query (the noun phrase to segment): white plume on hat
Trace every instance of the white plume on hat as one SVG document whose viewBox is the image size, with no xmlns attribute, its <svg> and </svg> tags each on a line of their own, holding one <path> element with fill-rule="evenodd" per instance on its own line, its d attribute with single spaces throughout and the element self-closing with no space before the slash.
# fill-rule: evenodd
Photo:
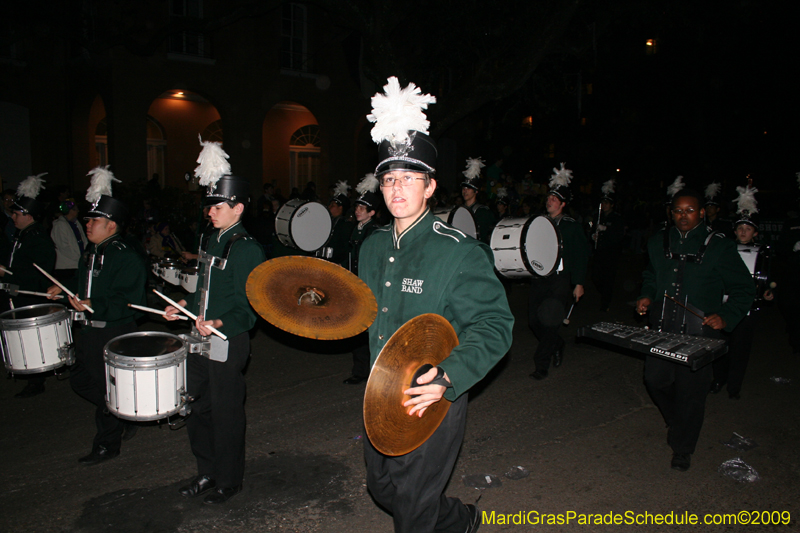
<svg viewBox="0 0 800 533">
<path fill-rule="evenodd" d="M 334 197 L 341 195 L 347 196 L 348 191 L 351 187 L 347 183 L 346 181 L 342 180 L 337 182 L 334 191 Z"/>
<path fill-rule="evenodd" d="M 479 158 L 467 158 L 466 163 L 467 163 L 466 168 L 462 173 L 466 178 L 466 181 L 470 182 L 480 176 L 480 170 L 485 167 L 485 163 L 483 159 Z"/>
<path fill-rule="evenodd" d="M 551 189 L 561 186 L 569 187 L 571 181 L 573 177 L 571 170 L 565 168 L 565 163 L 561 162 L 561 169 L 553 168 L 554 173 L 551 177 L 549 181 L 549 185 Z"/>
<path fill-rule="evenodd" d="M 508 192 L 506 188 L 505 187 L 501 187 L 496 190 L 496 195 L 498 200 L 507 198 L 508 194 Z"/>
<path fill-rule="evenodd" d="M 715 182 L 710 184 L 706 187 L 704 195 L 709 200 L 713 200 L 720 191 L 721 189 L 721 183 Z"/>
<path fill-rule="evenodd" d="M 41 190 L 45 188 L 43 185 L 46 181 L 41 178 L 48 173 L 43 173 L 33 176 L 29 176 L 18 185 L 17 192 L 17 196 L 30 198 L 31 199 L 36 199 Z"/>
<path fill-rule="evenodd" d="M 601 190 L 602 194 L 606 195 L 614 193 L 615 189 L 615 179 L 611 179 L 607 181 L 602 185 Z"/>
<path fill-rule="evenodd" d="M 367 119 L 375 124 L 371 131 L 372 140 L 378 145 L 384 140 L 388 140 L 394 147 L 398 144 L 407 144 L 410 140 L 408 131 L 416 131 L 427 134 L 430 123 L 423 111 L 428 105 L 436 102 L 436 97 L 429 94 L 421 94 L 421 90 L 412 83 L 402 90 L 397 77 L 391 76 L 384 88 L 385 94 L 377 93 L 371 99 L 373 109 L 371 114 L 367 115 Z"/>
<path fill-rule="evenodd" d="M 115 178 L 113 173 L 109 170 L 110 164 L 103 167 L 99 166 L 89 171 L 87 175 L 91 176 L 90 184 L 85 197 L 87 201 L 94 205 L 99 201 L 102 195 L 112 196 L 112 181 L 122 182 Z"/>
<path fill-rule="evenodd" d="M 359 195 L 363 195 L 367 192 L 375 192 L 379 186 L 379 182 L 374 173 L 369 173 L 356 185 L 356 190 Z"/>
<path fill-rule="evenodd" d="M 232 174 L 230 164 L 227 160 L 229 156 L 222 148 L 221 143 L 210 141 L 203 141 L 201 136 L 198 135 L 200 143 L 203 147 L 197 159 L 197 163 L 199 163 L 194 172 L 195 177 L 199 178 L 199 185 L 208 187 L 209 192 L 213 192 L 219 179 L 224 176 Z"/>
<path fill-rule="evenodd" d="M 684 188 L 685 184 L 683 182 L 683 176 L 679 175 L 667 188 L 667 196 L 672 197 Z"/>
<path fill-rule="evenodd" d="M 736 191 L 740 194 L 736 200 L 737 206 L 737 214 L 741 214 L 752 215 L 758 213 L 757 202 L 754 194 L 758 192 L 757 188 L 748 186 L 746 187 L 737 186 Z"/>
</svg>

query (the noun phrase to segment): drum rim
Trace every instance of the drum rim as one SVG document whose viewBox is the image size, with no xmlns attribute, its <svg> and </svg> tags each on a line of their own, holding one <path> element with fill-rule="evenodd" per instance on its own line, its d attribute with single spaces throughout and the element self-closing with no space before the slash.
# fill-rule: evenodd
<svg viewBox="0 0 800 533">
<path fill-rule="evenodd" d="M 151 370 L 174 366 L 178 366 L 187 359 L 186 346 L 186 342 L 179 336 L 168 332 L 152 331 L 147 331 L 143 332 L 135 332 L 122 335 L 114 338 L 107 342 L 103 349 L 103 358 L 106 364 L 115 368 L 124 369 Z M 181 347 L 173 352 L 154 356 L 147 356 L 146 358 L 133 356 L 128 356 L 117 353 L 110 349 L 110 345 L 116 341 L 132 337 L 171 337 L 180 341 Z"/>
<path fill-rule="evenodd" d="M 556 271 L 561 261 L 562 257 L 563 243 L 560 232 L 557 225 L 546 215 L 538 215 L 534 216 L 531 216 L 523 229 L 524 231 L 524 237 L 527 237 L 527 231 L 535 219 L 542 218 L 549 222 L 555 231 L 557 238 L 558 244 L 556 256 L 556 259 L 553 266 L 549 272 L 545 273 L 540 273 L 534 270 L 531 264 L 527 266 L 529 267 L 533 273 L 541 277 L 548 277 Z M 527 243 L 523 244 L 525 251 L 523 258 L 524 262 L 528 262 Z"/>
<path fill-rule="evenodd" d="M 64 305 L 53 303 L 42 303 L 13 309 L 0 313 L 0 331 L 17 331 L 23 329 L 29 329 L 32 327 L 44 326 L 54 324 L 70 318 L 70 313 Z M 54 312 L 41 316 L 25 318 L 3 318 L 4 315 L 30 308 L 41 307 L 45 306 L 62 308 Z"/>
</svg>

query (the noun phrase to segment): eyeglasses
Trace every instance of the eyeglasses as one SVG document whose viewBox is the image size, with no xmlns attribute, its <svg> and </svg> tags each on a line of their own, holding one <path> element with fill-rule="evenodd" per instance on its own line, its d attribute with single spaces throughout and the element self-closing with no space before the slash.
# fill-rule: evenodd
<svg viewBox="0 0 800 533">
<path fill-rule="evenodd" d="M 676 208 L 672 208 L 674 209 L 671 209 L 672 214 L 680 216 L 684 214 L 690 215 L 696 212 L 698 210 L 693 208 L 682 209 Z"/>
<path fill-rule="evenodd" d="M 396 181 L 399 185 L 404 187 L 409 186 L 416 180 L 424 180 L 427 178 L 421 177 L 417 177 L 410 175 L 404 175 L 399 178 L 392 177 L 392 176 L 385 175 L 380 177 L 380 185 L 383 187 L 392 187 Z"/>
</svg>

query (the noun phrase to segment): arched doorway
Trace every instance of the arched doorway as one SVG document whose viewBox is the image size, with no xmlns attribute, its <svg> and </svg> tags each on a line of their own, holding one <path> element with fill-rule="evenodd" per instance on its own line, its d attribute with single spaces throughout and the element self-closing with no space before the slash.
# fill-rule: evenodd
<svg viewBox="0 0 800 533">
<path fill-rule="evenodd" d="M 309 181 L 313 181 L 320 187 L 328 186 L 319 182 L 324 178 L 321 174 L 321 157 L 320 128 L 317 119 L 309 109 L 299 104 L 291 102 L 280 102 L 272 107 L 265 117 L 262 128 L 264 181 L 273 183 L 276 188 L 276 193 L 286 198 L 290 198 L 293 189 L 302 190 Z"/>
<path fill-rule="evenodd" d="M 320 173 L 320 151 L 319 126 L 315 124 L 310 124 L 297 129 L 291 136 L 289 149 L 290 153 L 290 186 L 301 189 L 309 182 L 319 183 Z"/>
</svg>

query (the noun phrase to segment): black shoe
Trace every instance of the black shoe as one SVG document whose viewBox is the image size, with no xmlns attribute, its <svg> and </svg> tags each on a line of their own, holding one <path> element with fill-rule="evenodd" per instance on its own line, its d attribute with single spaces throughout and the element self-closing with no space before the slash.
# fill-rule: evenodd
<svg viewBox="0 0 800 533">
<path fill-rule="evenodd" d="M 211 505 L 221 504 L 227 501 L 237 494 L 242 491 L 242 485 L 228 488 L 217 488 L 210 494 L 204 498 L 204 503 Z"/>
<path fill-rule="evenodd" d="M 45 392 L 45 386 L 44 382 L 33 382 L 29 381 L 23 389 L 19 393 L 15 394 L 15 398 L 29 398 L 41 394 Z"/>
<path fill-rule="evenodd" d="M 554 353 L 553 358 L 553 366 L 556 368 L 560 367 L 563 362 L 563 348 L 561 348 Z"/>
<path fill-rule="evenodd" d="M 475 505 L 471 504 L 466 504 L 467 509 L 470 514 L 470 520 L 469 525 L 465 533 L 473 533 L 477 532 L 481 523 L 480 516 L 480 510 Z"/>
<path fill-rule="evenodd" d="M 367 380 L 367 377 L 351 376 L 343 381 L 343 384 L 353 385 L 357 385 Z"/>
<path fill-rule="evenodd" d="M 123 441 L 128 441 L 132 439 L 136 434 L 138 430 L 138 425 L 134 423 L 125 423 L 122 438 Z"/>
<path fill-rule="evenodd" d="M 686 454 L 674 453 L 671 462 L 671 467 L 676 470 L 681 471 L 686 471 L 690 468 L 691 460 L 691 454 Z"/>
<path fill-rule="evenodd" d="M 119 450 L 111 451 L 103 446 L 99 446 L 91 452 L 92 453 L 78 460 L 79 463 L 89 466 L 97 464 L 114 458 L 118 456 L 120 452 Z"/>
<path fill-rule="evenodd" d="M 547 370 L 539 371 L 541 370 L 537 370 L 535 371 L 529 375 L 530 377 L 536 380 L 542 380 L 548 377 L 548 372 Z"/>
<path fill-rule="evenodd" d="M 719 382 L 716 381 L 711 384 L 710 391 L 712 394 L 716 394 L 720 392 L 723 387 L 723 384 Z"/>
<path fill-rule="evenodd" d="M 179 489 L 180 494 L 186 497 L 195 497 L 215 488 L 217 483 L 207 475 L 202 475 L 194 478 L 188 485 L 184 486 Z"/>
</svg>

